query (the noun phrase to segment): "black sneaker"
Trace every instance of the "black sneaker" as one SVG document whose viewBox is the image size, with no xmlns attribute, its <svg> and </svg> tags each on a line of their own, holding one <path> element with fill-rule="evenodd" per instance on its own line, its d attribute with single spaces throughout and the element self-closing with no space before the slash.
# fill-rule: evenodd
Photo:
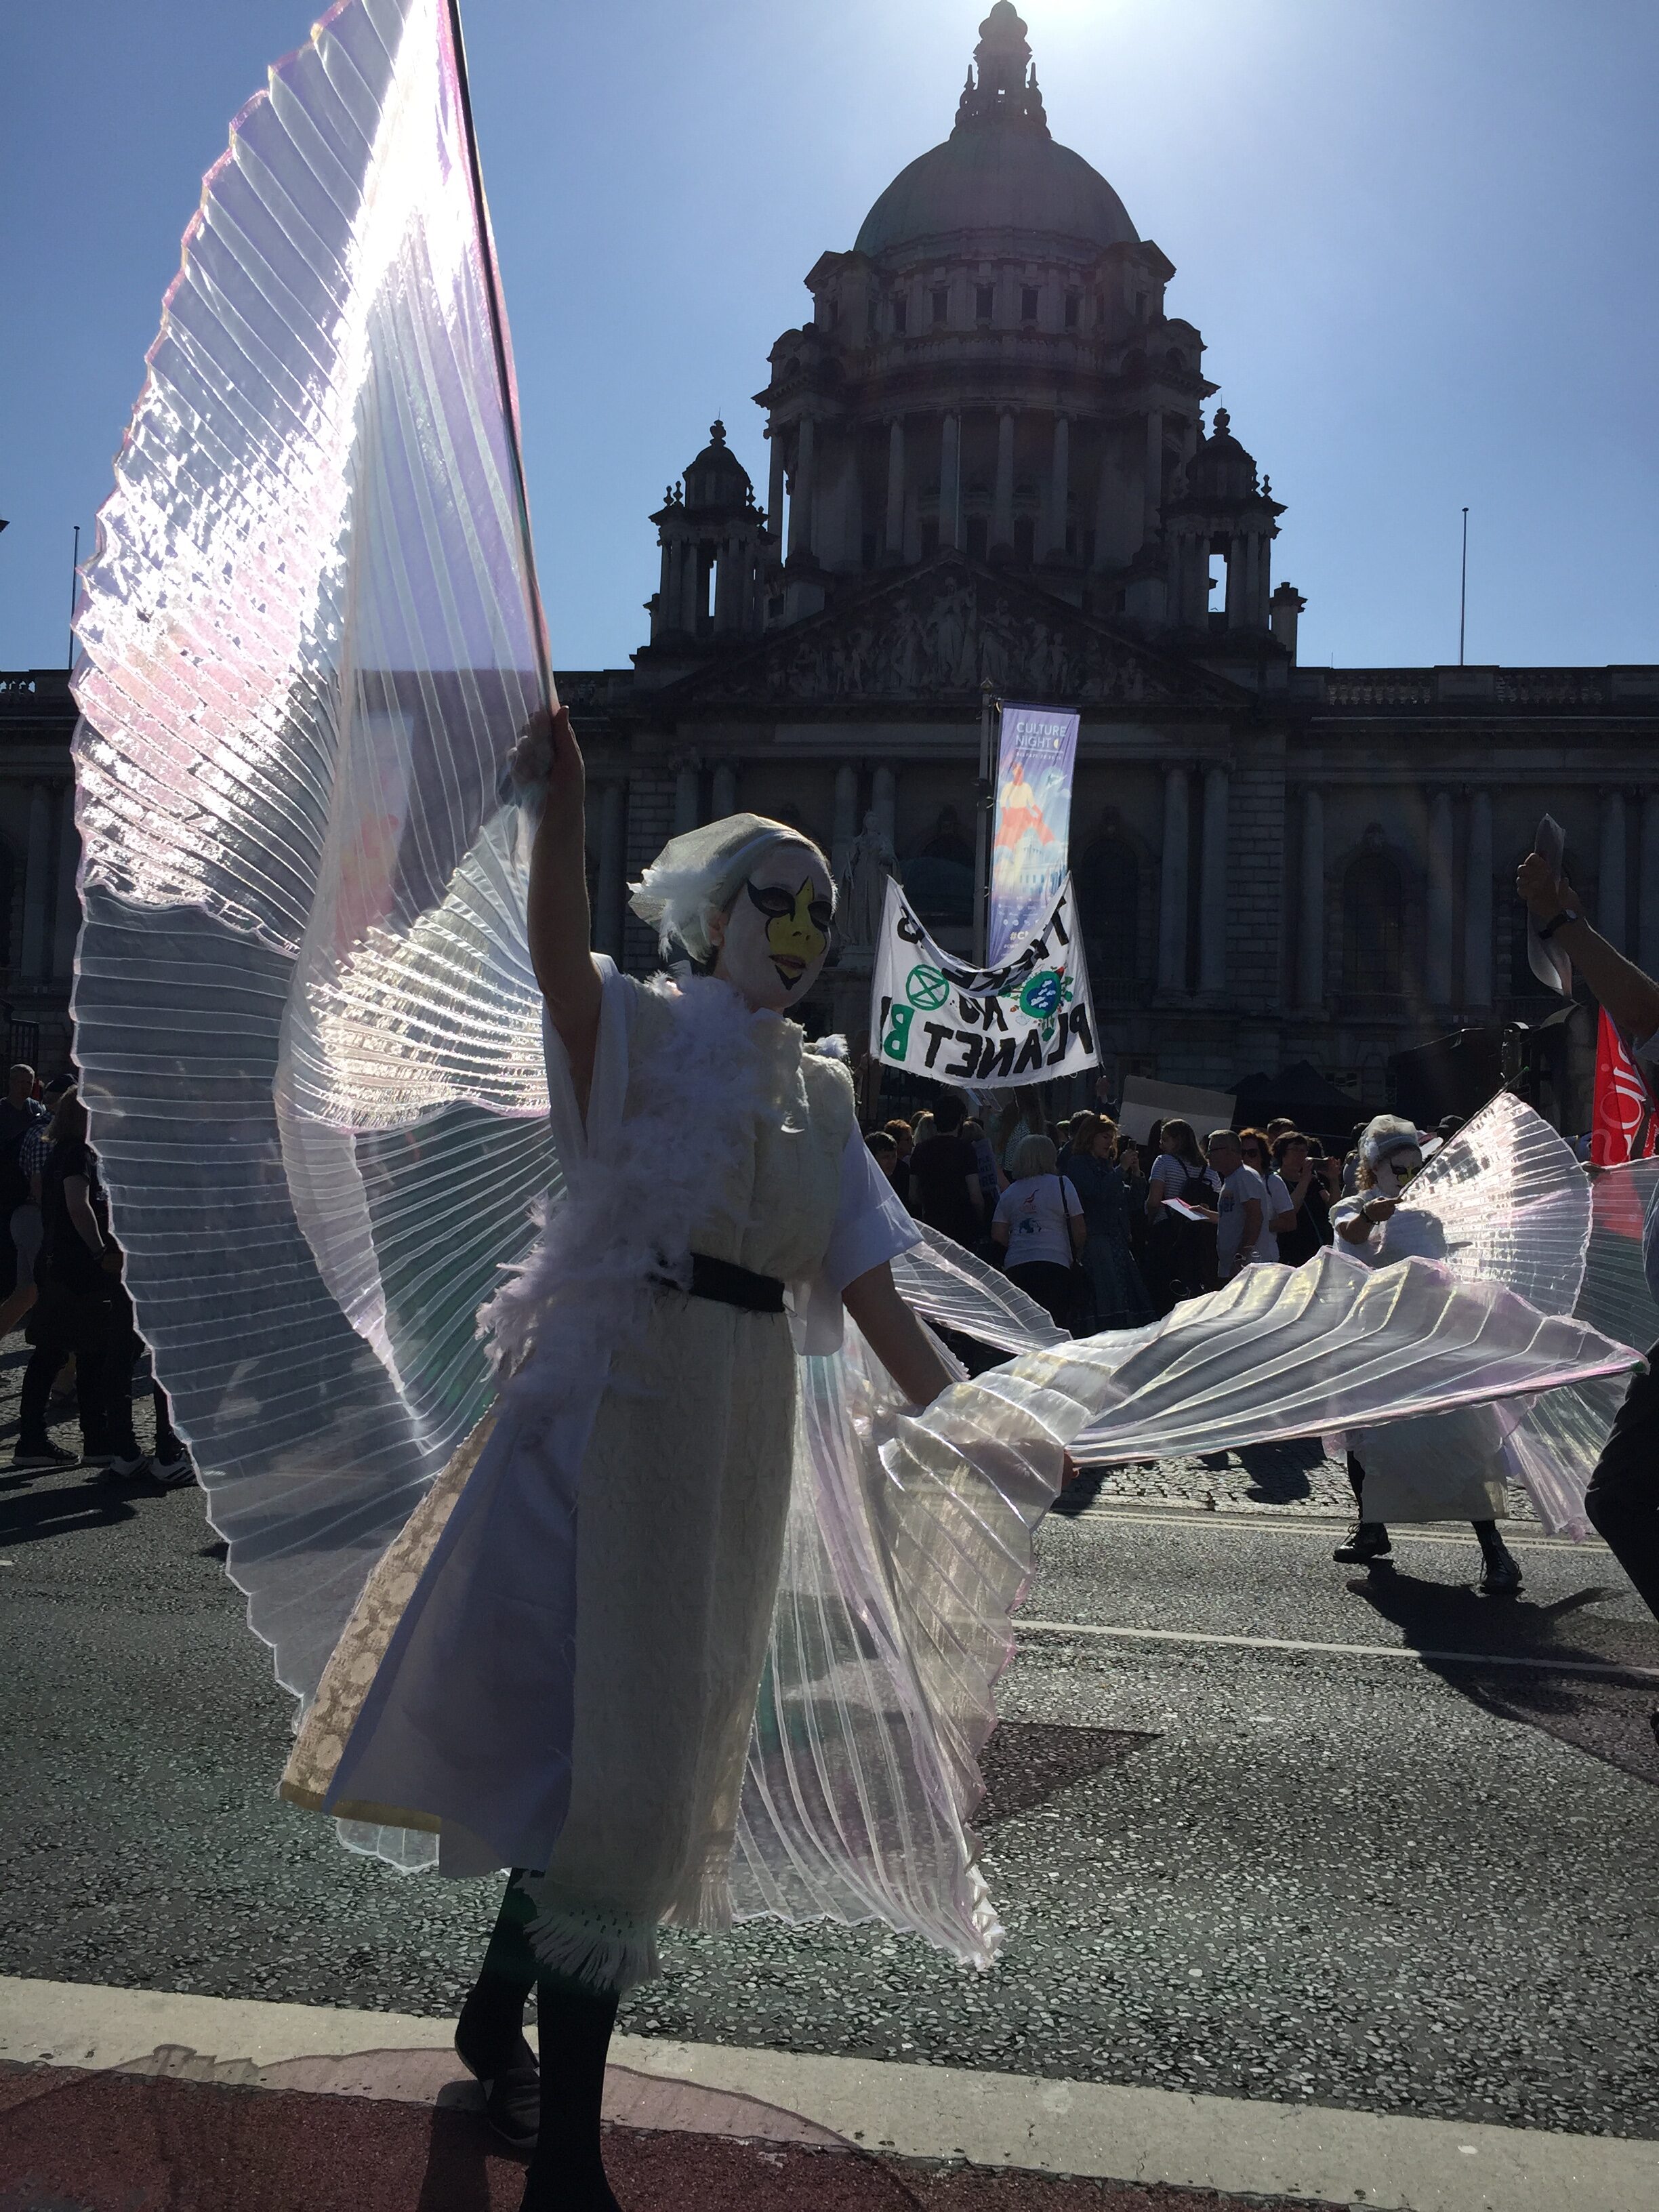
<svg viewBox="0 0 1659 2212">
<path fill-rule="evenodd" d="M 1522 1574 L 1518 1564 L 1501 1544 L 1493 1553 L 1486 1556 L 1479 1588 L 1481 1594 L 1493 1595 L 1515 1595 L 1522 1587 Z"/>
<path fill-rule="evenodd" d="M 68 1469 L 81 1464 L 80 1455 L 72 1451 L 61 1449 L 48 1441 L 29 1447 L 21 1443 L 15 1449 L 9 1464 L 18 1471 Z"/>
<path fill-rule="evenodd" d="M 521 2033 L 514 2054 L 503 2063 L 492 2063 L 470 2039 L 465 2016 L 456 2033 L 455 2047 L 459 2058 L 477 2080 L 483 2093 L 483 2113 L 489 2125 L 503 2146 L 516 2154 L 527 2157 L 534 2153 L 538 2137 L 540 2113 L 540 2075 L 536 2056 Z"/>
<path fill-rule="evenodd" d="M 1338 1564 L 1371 1564 L 1391 1559 L 1391 1541 L 1386 1524 L 1360 1520 L 1354 1524 L 1342 1543 L 1334 1549 L 1333 1558 Z"/>
<path fill-rule="evenodd" d="M 167 1488 L 183 1486 L 196 1480 L 196 1470 L 192 1461 L 182 1448 L 177 1448 L 170 1456 L 158 1452 L 151 1458 L 150 1473 L 155 1482 Z"/>
</svg>

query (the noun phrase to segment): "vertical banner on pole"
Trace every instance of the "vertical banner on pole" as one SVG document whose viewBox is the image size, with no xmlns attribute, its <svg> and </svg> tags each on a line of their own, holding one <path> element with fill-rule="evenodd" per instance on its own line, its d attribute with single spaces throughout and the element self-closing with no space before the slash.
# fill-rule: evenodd
<svg viewBox="0 0 1659 2212">
<path fill-rule="evenodd" d="M 1070 810 L 1079 716 L 1077 712 L 1008 703 L 1001 710 L 985 966 L 1000 968 L 1018 947 L 1040 929 L 1053 909 L 1066 878 Z"/>
</svg>

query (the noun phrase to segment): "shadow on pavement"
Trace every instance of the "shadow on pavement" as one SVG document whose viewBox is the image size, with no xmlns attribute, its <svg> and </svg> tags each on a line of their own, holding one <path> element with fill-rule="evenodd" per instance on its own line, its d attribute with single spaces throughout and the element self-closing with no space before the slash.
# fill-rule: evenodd
<svg viewBox="0 0 1659 2212">
<path fill-rule="evenodd" d="M 1650 1784 L 1659 1786 L 1659 1747 L 1650 1720 L 1659 1685 L 1601 1676 L 1526 1673 L 1518 1668 L 1486 1668 L 1435 1656 L 1435 1653 L 1501 1653 L 1505 1658 L 1651 1668 L 1656 1659 L 1652 1637 L 1639 1624 L 1600 1620 L 1597 1644 L 1582 1643 L 1559 1634 L 1560 1623 L 1616 1591 L 1612 1585 L 1593 1585 L 1547 1603 L 1480 1596 L 1471 1584 L 1444 1584 L 1381 1565 L 1348 1581 L 1348 1589 L 1401 1631 L 1405 1643 L 1423 1653 L 1422 1664 L 1468 1701 L 1492 1715 L 1539 1729 Z M 1471 1577 L 1478 1571 L 1479 1557 L 1471 1546 Z"/>
<path fill-rule="evenodd" d="M 1245 1496 L 1255 1502 L 1284 1504 L 1299 1501 L 1313 1495 L 1310 1471 L 1324 1463 L 1327 1455 L 1321 1440 L 1310 1437 L 1239 1448 L 1235 1456 L 1252 1480 Z"/>
<path fill-rule="evenodd" d="M 42 1539 L 112 1526 L 136 1517 L 128 1494 L 88 1479 L 68 1486 L 55 1469 L 35 1472 L 24 1471 L 0 1479 L 0 1550 L 13 1548 Z M 46 1488 L 24 1488 L 37 1484 L 52 1486 Z"/>
</svg>

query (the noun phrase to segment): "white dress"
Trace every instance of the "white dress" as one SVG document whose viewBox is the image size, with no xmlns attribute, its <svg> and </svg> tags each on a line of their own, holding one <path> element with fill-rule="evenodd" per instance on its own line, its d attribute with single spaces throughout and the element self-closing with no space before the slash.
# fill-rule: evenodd
<svg viewBox="0 0 1659 2212">
<path fill-rule="evenodd" d="M 1350 1434 L 1346 1440 L 1364 1468 L 1360 1514 L 1365 1520 L 1404 1523 L 1496 1519 L 1505 1516 L 1508 1472 L 1503 1446 L 1526 1409 L 1516 1401 L 1472 1406 Z M 1403 1205 L 1361 1244 L 1338 1237 L 1338 1249 L 1376 1269 L 1414 1256 L 1444 1263 L 1448 1238 L 1434 1213 Z M 1357 1217 L 1369 1192 L 1339 1200 L 1332 1210 L 1333 1229 Z"/>
<path fill-rule="evenodd" d="M 476 1440 L 377 1571 L 337 1650 L 289 1763 L 285 1795 L 349 1818 L 438 1831 L 443 1871 L 473 1875 L 513 1863 L 540 1871 L 536 1947 L 556 1969 L 625 1983 L 652 1971 L 657 1923 L 725 1925 L 741 1788 L 789 1511 L 799 1400 L 798 1347 L 825 1353 L 841 1343 L 840 1293 L 848 1282 L 915 1243 L 919 1236 L 859 1138 L 846 1068 L 807 1051 L 794 1024 L 750 1012 L 724 984 L 645 989 L 606 964 L 598 1063 L 584 1130 L 556 1039 L 548 1054 L 555 1127 L 571 1188 L 556 1216 L 558 1245 L 508 1300 L 528 1344 L 488 1439 Z M 677 1249 L 727 1261 L 789 1285 L 790 1312 L 758 1312 L 689 1294 L 659 1279 Z"/>
</svg>

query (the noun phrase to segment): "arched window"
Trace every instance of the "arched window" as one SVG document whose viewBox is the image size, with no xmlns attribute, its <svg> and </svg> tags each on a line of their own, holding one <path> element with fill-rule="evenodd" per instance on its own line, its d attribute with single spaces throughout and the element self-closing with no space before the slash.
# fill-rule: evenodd
<svg viewBox="0 0 1659 2212">
<path fill-rule="evenodd" d="M 1358 996 L 1400 995 L 1404 990 L 1405 897 L 1399 869 L 1385 853 L 1373 848 L 1361 852 L 1348 866 L 1343 884 L 1343 975 L 1345 994 Z"/>
<path fill-rule="evenodd" d="M 1083 931 L 1091 988 L 1102 1002 L 1129 997 L 1139 981 L 1139 860 L 1133 846 L 1121 836 L 1108 831 L 1097 837 L 1085 849 L 1074 871 L 1074 886 Z"/>
</svg>

